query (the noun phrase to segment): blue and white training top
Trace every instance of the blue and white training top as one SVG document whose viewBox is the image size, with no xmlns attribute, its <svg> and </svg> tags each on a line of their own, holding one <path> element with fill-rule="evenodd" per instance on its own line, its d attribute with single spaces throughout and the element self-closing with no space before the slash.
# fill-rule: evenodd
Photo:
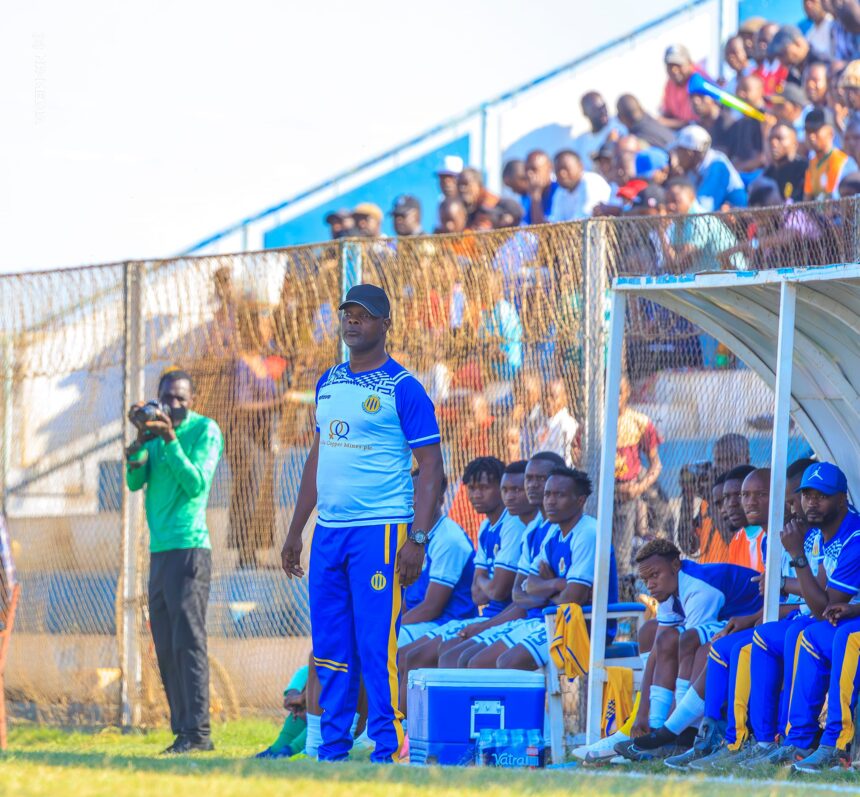
<svg viewBox="0 0 860 797">
<path fill-rule="evenodd" d="M 525 525 L 517 516 L 512 515 L 505 509 L 495 524 L 491 525 L 488 518 L 483 521 L 478 533 L 478 546 L 475 559 L 475 567 L 484 569 L 492 580 L 496 567 L 516 572 Z M 511 601 L 491 600 L 484 610 L 483 617 L 493 617 L 504 609 Z"/>
<path fill-rule="evenodd" d="M 526 526 L 522 538 L 520 553 L 517 565 L 517 573 L 525 576 L 529 574 L 532 560 L 539 555 L 546 535 L 553 524 L 543 518 L 542 514 L 539 510 L 534 519 Z"/>
<path fill-rule="evenodd" d="M 534 519 L 527 525 L 522 538 L 520 557 L 517 566 L 517 573 L 526 577 L 530 574 L 533 562 L 540 555 L 545 538 L 553 527 L 552 523 L 544 518 L 540 510 Z M 531 619 L 542 617 L 542 607 L 527 610 L 527 618 Z"/>
<path fill-rule="evenodd" d="M 365 526 L 387 523 L 407 523 L 413 520 L 413 487 L 410 474 L 412 462 L 411 450 L 440 442 L 440 434 L 432 402 L 417 379 L 390 357 L 379 369 L 353 374 L 347 362 L 337 365 L 325 372 L 316 386 L 316 430 L 320 436 L 317 484 L 318 524 L 332 527 Z"/>
<path fill-rule="evenodd" d="M 755 570 L 730 564 L 700 564 L 683 559 L 678 577 L 678 594 L 659 604 L 657 615 L 658 623 L 665 626 L 682 626 L 686 629 L 704 628 L 715 623 L 726 621 L 733 616 L 746 616 L 754 614 L 762 608 L 763 602 L 757 582 L 751 582 L 753 577 L 759 575 Z"/>
<path fill-rule="evenodd" d="M 538 577 L 541 562 L 546 562 L 558 578 L 565 578 L 568 583 L 578 583 L 593 588 L 598 528 L 596 518 L 585 513 L 567 535 L 563 535 L 559 525 L 552 525 L 544 540 L 540 553 L 532 562 L 529 573 Z M 614 550 L 610 551 L 609 603 L 618 602 L 618 581 Z M 542 609 L 530 611 L 529 616 L 542 616 Z"/>
<path fill-rule="evenodd" d="M 430 583 L 439 583 L 452 589 L 449 599 L 438 619 L 439 623 L 451 620 L 472 618 L 477 615 L 477 608 L 472 601 L 471 588 L 474 572 L 475 551 L 465 531 L 449 517 L 443 516 L 433 527 L 426 547 L 423 568 L 418 580 L 404 591 L 404 608 L 409 611 L 423 601 Z"/>
<path fill-rule="evenodd" d="M 810 529 L 805 539 L 804 550 L 813 573 L 817 573 L 822 566 L 827 576 L 827 587 L 852 595 L 850 602 L 860 602 L 860 515 L 853 511 L 848 511 L 837 532 L 829 542 L 825 542 L 819 528 Z"/>
</svg>

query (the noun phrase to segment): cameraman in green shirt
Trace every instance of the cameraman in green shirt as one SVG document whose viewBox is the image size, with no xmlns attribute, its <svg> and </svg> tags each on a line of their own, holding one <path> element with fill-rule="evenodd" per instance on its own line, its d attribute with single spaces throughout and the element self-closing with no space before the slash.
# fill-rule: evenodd
<svg viewBox="0 0 860 797">
<path fill-rule="evenodd" d="M 132 492 L 146 487 L 145 506 L 150 535 L 151 558 L 148 591 L 150 622 L 159 669 L 169 705 L 171 728 L 177 738 L 164 753 L 214 750 L 210 735 L 209 706 L 209 673 L 206 626 L 206 616 L 211 574 L 211 546 L 205 513 L 215 471 L 223 450 L 223 436 L 215 421 L 192 412 L 193 384 L 189 374 L 177 369 L 164 372 L 158 385 L 159 402 L 132 405 L 128 417 L 138 429 L 138 439 L 127 448 L 126 484 Z"/>
</svg>

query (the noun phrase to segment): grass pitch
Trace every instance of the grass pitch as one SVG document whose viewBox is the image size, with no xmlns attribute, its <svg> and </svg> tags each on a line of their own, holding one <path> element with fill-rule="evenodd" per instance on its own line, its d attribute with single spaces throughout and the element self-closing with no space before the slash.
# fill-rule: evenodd
<svg viewBox="0 0 860 797">
<path fill-rule="evenodd" d="M 165 731 L 125 734 L 113 729 L 93 733 L 71 732 L 50 728 L 19 726 L 10 729 L 9 750 L 0 759 L 0 795 L 12 797 L 113 797 L 189 795 L 193 797 L 281 797 L 286 794 L 304 797 L 468 797 L 519 797 L 536 794 L 559 797 L 588 793 L 589 797 L 697 797 L 704 794 L 725 797 L 789 797 L 860 794 L 860 774 L 828 775 L 825 782 L 783 777 L 769 780 L 667 776 L 656 767 L 592 772 L 575 769 L 536 771 L 370 765 L 365 759 L 337 765 L 306 761 L 253 761 L 250 757 L 273 741 L 278 729 L 267 721 L 240 721 L 212 729 L 217 751 L 176 758 L 157 755 L 173 740 Z"/>
</svg>

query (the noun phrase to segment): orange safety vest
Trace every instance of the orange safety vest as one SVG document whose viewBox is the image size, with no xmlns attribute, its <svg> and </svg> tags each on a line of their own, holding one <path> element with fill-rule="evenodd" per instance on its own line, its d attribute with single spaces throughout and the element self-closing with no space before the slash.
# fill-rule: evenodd
<svg viewBox="0 0 860 797">
<path fill-rule="evenodd" d="M 829 199 L 836 190 L 839 178 L 845 164 L 850 156 L 835 148 L 826 154 L 810 160 L 805 177 L 804 194 L 808 197 L 815 199 L 824 197 Z"/>
</svg>

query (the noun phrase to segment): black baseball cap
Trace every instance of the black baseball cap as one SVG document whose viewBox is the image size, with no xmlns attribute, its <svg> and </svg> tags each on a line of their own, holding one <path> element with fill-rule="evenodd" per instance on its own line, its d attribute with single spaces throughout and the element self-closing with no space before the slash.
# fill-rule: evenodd
<svg viewBox="0 0 860 797">
<path fill-rule="evenodd" d="M 352 213 L 349 209 L 338 209 L 327 214 L 324 220 L 326 224 L 330 224 L 336 221 L 341 221 L 351 217 Z"/>
<path fill-rule="evenodd" d="M 666 191 L 659 185 L 652 183 L 643 188 L 633 199 L 631 203 L 633 208 L 657 208 L 666 204 Z"/>
<path fill-rule="evenodd" d="M 404 215 L 411 210 L 416 210 L 420 211 L 421 207 L 419 200 L 415 196 L 409 195 L 401 195 L 396 199 L 391 211 L 391 215 Z"/>
<path fill-rule="evenodd" d="M 384 290 L 377 286 L 370 284 L 358 284 L 349 289 L 344 300 L 338 309 L 343 310 L 348 304 L 356 304 L 362 307 L 375 317 L 388 318 L 390 314 L 390 302 Z"/>
<path fill-rule="evenodd" d="M 786 82 L 781 91 L 770 95 L 767 98 L 771 104 L 779 104 L 788 102 L 801 107 L 804 107 L 809 104 L 808 98 L 803 88 L 797 84 Z"/>
<path fill-rule="evenodd" d="M 804 120 L 804 128 L 813 132 L 818 130 L 825 126 L 829 126 L 833 127 L 835 123 L 834 115 L 829 108 L 813 108 L 807 114 Z"/>
</svg>

